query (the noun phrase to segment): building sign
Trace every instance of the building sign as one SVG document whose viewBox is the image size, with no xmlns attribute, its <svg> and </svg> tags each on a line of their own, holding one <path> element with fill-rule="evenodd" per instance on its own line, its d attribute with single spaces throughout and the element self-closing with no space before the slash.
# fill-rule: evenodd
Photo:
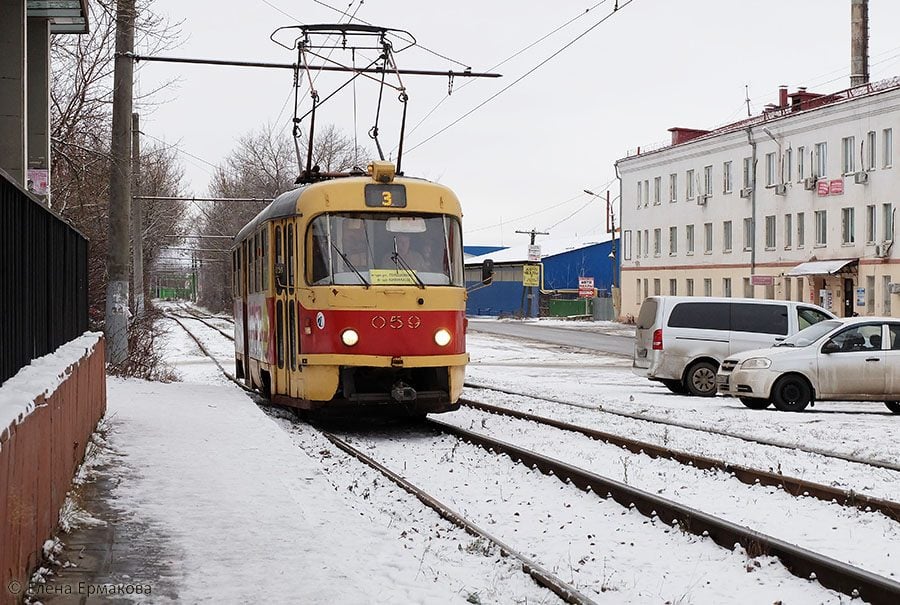
<svg viewBox="0 0 900 605">
<path fill-rule="evenodd" d="M 751 285 L 758 286 L 770 286 L 774 285 L 775 281 L 774 276 L 768 275 L 751 275 Z"/>
<path fill-rule="evenodd" d="M 522 282 L 524 287 L 535 287 L 540 285 L 540 265 L 523 265 L 523 277 Z"/>
<path fill-rule="evenodd" d="M 866 289 L 863 287 L 857 287 L 856 290 L 856 306 L 862 307 L 866 305 Z"/>
<path fill-rule="evenodd" d="M 827 196 L 829 193 L 829 182 L 826 180 L 817 180 L 817 190 L 818 196 Z"/>
<path fill-rule="evenodd" d="M 537 263 L 541 261 L 541 246 L 538 244 L 531 244 L 528 248 L 528 262 Z"/>
<path fill-rule="evenodd" d="M 592 298 L 594 295 L 594 277 L 579 277 L 578 290 L 578 294 L 579 298 Z"/>
<path fill-rule="evenodd" d="M 38 195 L 47 195 L 48 191 L 49 177 L 49 171 L 46 169 L 27 169 L 27 190 Z"/>
<path fill-rule="evenodd" d="M 844 186 L 843 179 L 834 179 L 829 182 L 829 195 L 842 195 L 844 192 Z"/>
<path fill-rule="evenodd" d="M 829 289 L 819 289 L 819 305 L 825 308 L 825 309 L 832 310 L 833 304 L 833 292 Z"/>
</svg>

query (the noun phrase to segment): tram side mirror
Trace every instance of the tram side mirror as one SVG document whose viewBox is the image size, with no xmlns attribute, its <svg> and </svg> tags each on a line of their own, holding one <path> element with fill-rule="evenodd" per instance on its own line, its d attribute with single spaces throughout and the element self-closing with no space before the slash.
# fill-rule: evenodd
<svg viewBox="0 0 900 605">
<path fill-rule="evenodd" d="M 492 259 L 487 259 L 483 262 L 482 269 L 482 283 L 485 285 L 489 285 L 492 283 L 494 275 L 494 263 Z"/>
<path fill-rule="evenodd" d="M 284 281 L 286 270 L 285 264 L 282 262 L 276 262 L 274 268 L 274 272 L 276 284 L 279 288 L 283 288 L 287 287 Z"/>
</svg>

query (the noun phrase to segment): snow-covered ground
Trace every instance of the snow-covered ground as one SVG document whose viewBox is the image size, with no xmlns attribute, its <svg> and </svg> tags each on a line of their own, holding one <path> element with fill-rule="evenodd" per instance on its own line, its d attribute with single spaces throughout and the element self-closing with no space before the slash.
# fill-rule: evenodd
<svg viewBox="0 0 900 605">
<path fill-rule="evenodd" d="M 552 603 L 558 599 L 532 583 L 513 561 L 445 522 L 406 493 L 329 444 L 316 429 L 297 422 L 289 411 L 259 406 L 223 375 L 176 323 L 166 322 L 165 357 L 182 377 L 182 383 L 164 384 L 119 379 L 109 381 L 110 455 L 121 461 L 122 479 L 112 494 L 119 504 L 170 537 L 179 556 L 179 600 L 217 602 L 258 601 L 265 586 L 277 586 L 277 600 L 304 602 L 395 602 Z M 354 435 L 377 458 L 603 603 L 850 602 L 849 598 L 788 574 L 776 560 L 749 560 L 744 553 L 719 548 L 707 539 L 693 537 L 451 438 L 402 433 L 383 427 Z M 745 410 L 737 401 L 680 397 L 630 374 L 630 359 L 470 332 L 471 382 L 572 401 L 588 407 L 576 407 L 468 388 L 465 395 L 704 454 L 891 499 L 900 499 L 900 472 L 868 469 L 791 451 L 603 414 L 601 406 L 803 444 L 812 442 L 854 455 L 897 460 L 898 419 L 872 404 L 821 404 L 837 413 L 791 414 Z M 589 440 L 524 423 L 462 411 L 441 418 L 576 460 L 582 466 L 656 492 L 830 554 L 889 577 L 900 575 L 897 523 L 881 516 L 806 499 L 792 499 L 776 489 L 745 486 L 721 474 L 692 471 L 668 461 L 643 459 Z M 220 334 L 197 321 L 183 320 L 227 370 L 233 366 L 233 344 Z M 627 333 L 630 327 L 588 325 L 593 329 Z M 586 327 L 561 320 L 554 327 Z"/>
</svg>

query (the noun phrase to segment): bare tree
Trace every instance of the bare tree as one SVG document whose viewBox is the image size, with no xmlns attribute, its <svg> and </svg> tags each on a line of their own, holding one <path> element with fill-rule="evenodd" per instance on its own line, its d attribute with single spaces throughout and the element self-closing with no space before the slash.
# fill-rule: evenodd
<svg viewBox="0 0 900 605">
<path fill-rule="evenodd" d="M 246 197 L 271 199 L 295 186 L 295 180 L 300 171 L 291 137 L 279 134 L 270 124 L 261 129 L 241 137 L 235 149 L 215 172 L 209 191 L 211 197 Z M 213 260 L 207 265 L 201 264 L 199 282 L 201 303 L 215 311 L 231 310 L 230 240 L 211 239 L 202 247 L 222 250 L 214 253 L 207 252 L 202 255 Z M 365 149 L 356 146 L 351 138 L 344 135 L 334 125 L 328 125 L 316 135 L 313 151 L 313 162 L 326 172 L 348 170 L 361 162 L 366 164 L 369 154 Z M 264 208 L 266 204 L 216 202 L 205 205 L 199 218 L 201 235 L 235 235 Z"/>
</svg>

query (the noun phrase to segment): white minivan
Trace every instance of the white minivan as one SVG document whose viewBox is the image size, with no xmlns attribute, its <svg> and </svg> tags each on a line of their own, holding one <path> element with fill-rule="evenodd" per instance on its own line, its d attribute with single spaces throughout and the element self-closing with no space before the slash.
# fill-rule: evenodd
<svg viewBox="0 0 900 605">
<path fill-rule="evenodd" d="M 808 303 L 760 299 L 660 296 L 644 299 L 636 324 L 633 371 L 637 374 L 662 383 L 674 393 L 713 396 L 717 393 L 716 374 L 722 360 L 733 354 L 753 349 L 770 347 L 808 326 L 836 316 L 824 308 Z"/>
</svg>

